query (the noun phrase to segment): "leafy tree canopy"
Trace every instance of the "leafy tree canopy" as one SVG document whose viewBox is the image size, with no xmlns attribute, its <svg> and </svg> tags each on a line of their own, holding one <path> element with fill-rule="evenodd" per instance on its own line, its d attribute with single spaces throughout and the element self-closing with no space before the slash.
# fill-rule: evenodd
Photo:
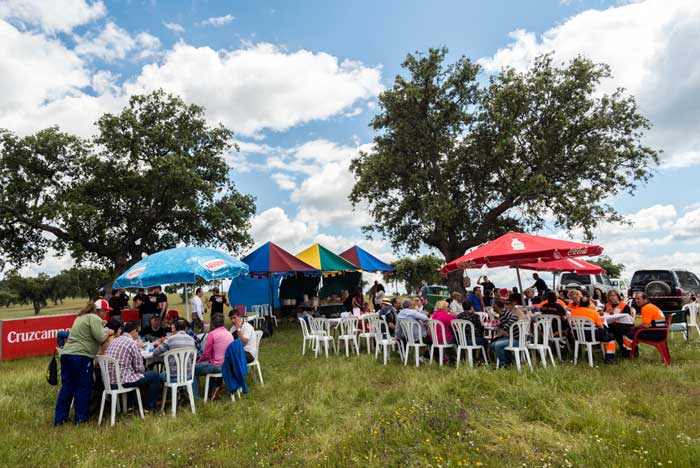
<svg viewBox="0 0 700 468">
<path fill-rule="evenodd" d="M 232 142 L 232 132 L 222 126 L 211 126 L 205 121 L 203 107 L 185 104 L 181 99 L 159 90 L 147 95 L 133 96 L 125 109 L 117 115 L 105 114 L 97 122 L 97 134 L 92 140 L 84 140 L 51 127 L 24 138 L 6 130 L 0 130 L 0 264 L 7 263 L 17 266 L 42 260 L 50 247 L 60 254 L 69 252 L 75 259 L 106 267 L 116 276 L 147 254 L 174 247 L 181 243 L 224 247 L 234 252 L 250 244 L 249 220 L 254 211 L 254 198 L 238 192 L 230 180 L 224 156 L 229 151 L 237 149 Z"/>
<path fill-rule="evenodd" d="M 526 72 L 507 68 L 482 85 L 478 80 L 480 67 L 464 57 L 451 64 L 445 63 L 446 48 L 408 55 L 403 64 L 407 76 L 396 76 L 393 87 L 379 95 L 379 111 L 370 124 L 377 132 L 372 150 L 361 154 L 350 166 L 357 180 L 349 198 L 354 204 L 367 203 L 375 222 L 364 229 L 388 237 L 395 249 L 414 253 L 423 245 L 437 248 L 448 262 L 464 254 L 466 250 L 512 230 L 530 231 L 542 228 L 547 217 L 558 228 L 582 227 L 589 236 L 598 222 L 622 220 L 607 200 L 624 190 L 632 194 L 640 181 L 647 181 L 658 158 L 656 151 L 641 143 L 650 123 L 639 113 L 635 99 L 618 90 L 608 96 L 599 92 L 600 81 L 610 77 L 609 67 L 580 57 L 556 67 L 550 55 L 540 56 Z M 449 275 L 450 289 L 461 289 L 461 271 Z"/>
<path fill-rule="evenodd" d="M 612 278 L 620 278 L 622 273 L 625 269 L 625 265 L 623 264 L 614 263 L 612 259 L 608 255 L 604 255 L 594 260 L 586 260 L 589 262 L 597 265 L 605 269 L 608 276 Z"/>
<path fill-rule="evenodd" d="M 433 255 L 423 255 L 417 258 L 402 258 L 390 264 L 396 270 L 391 274 L 384 275 L 385 281 L 400 281 L 405 284 L 407 292 L 410 294 L 416 291 L 420 288 L 422 280 L 426 280 L 428 284 L 444 284 L 445 278 L 439 275 L 439 271 L 443 263 L 441 259 Z"/>
</svg>

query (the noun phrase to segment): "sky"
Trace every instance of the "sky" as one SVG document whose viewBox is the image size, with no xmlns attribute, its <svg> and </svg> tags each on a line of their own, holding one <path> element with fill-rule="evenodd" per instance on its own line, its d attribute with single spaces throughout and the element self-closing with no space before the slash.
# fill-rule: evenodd
<svg viewBox="0 0 700 468">
<path fill-rule="evenodd" d="M 234 131 L 241 151 L 227 154 L 231 177 L 240 191 L 255 195 L 257 211 L 251 225 L 256 246 L 270 240 L 295 253 L 318 241 L 337 253 L 357 243 L 388 262 L 403 253 L 392 251 L 388 241 L 379 237 L 367 240 L 360 227 L 372 221 L 361 207 L 354 211 L 347 198 L 353 184 L 348 162 L 362 150 L 370 150 L 374 134 L 368 123 L 377 110 L 377 95 L 391 86 L 407 53 L 446 45 L 450 62 L 464 55 L 483 66 L 482 81 L 507 66 L 525 70 L 536 56 L 551 51 L 560 63 L 581 54 L 610 65 L 614 78 L 602 84 L 601 94 L 621 87 L 636 97 L 642 112 L 654 125 L 644 142 L 663 152 L 653 178 L 633 195 L 619 195 L 610 201 L 631 223 L 625 226 L 604 223 L 595 230 L 596 240 L 615 261 L 626 264 L 626 278 L 639 268 L 688 268 L 700 274 L 700 46 L 700 2 L 689 0 L 603 1 L 551 0 L 425 1 L 411 0 L 295 1 L 137 0 L 0 0 L 0 126 L 25 135 L 53 125 L 86 138 L 93 134 L 95 120 L 104 112 L 118 112 L 132 95 L 163 88 L 205 108 L 208 121 L 222 123 Z M 70 259 L 49 255 L 42 264 L 25 267 L 24 274 L 55 273 L 72 265 Z M 500 287 L 516 284 L 512 270 L 470 271 L 471 277 L 487 272 Z M 581 240 L 582 233 L 546 229 L 538 234 Z"/>
</svg>

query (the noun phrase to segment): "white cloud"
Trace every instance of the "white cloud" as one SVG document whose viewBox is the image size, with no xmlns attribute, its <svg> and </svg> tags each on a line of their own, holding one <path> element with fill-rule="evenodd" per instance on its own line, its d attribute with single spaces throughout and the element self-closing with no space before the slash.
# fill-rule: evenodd
<svg viewBox="0 0 700 468">
<path fill-rule="evenodd" d="M 211 17 L 206 20 L 202 21 L 197 24 L 204 26 L 209 25 L 217 27 L 222 26 L 229 24 L 235 20 L 235 16 L 229 14 L 219 17 Z"/>
<path fill-rule="evenodd" d="M 168 29 L 176 33 L 181 34 L 185 32 L 185 28 L 181 25 L 177 23 L 171 22 L 163 22 L 163 25 Z"/>
<path fill-rule="evenodd" d="M 77 54 L 91 58 L 103 59 L 106 63 L 124 59 L 134 51 L 134 59 L 143 59 L 155 55 L 160 47 L 160 40 L 156 37 L 150 34 L 143 32 L 137 34 L 133 36 L 127 31 L 119 27 L 112 22 L 108 22 L 102 30 L 97 35 L 75 36 L 76 46 L 74 50 Z"/>
<path fill-rule="evenodd" d="M 305 240 L 313 238 L 317 233 L 317 229 L 315 225 L 305 223 L 298 220 L 290 219 L 286 212 L 281 207 L 273 207 L 262 212 L 254 216 L 251 221 L 251 233 L 257 247 L 270 240 L 293 253 L 297 253 L 298 249 L 304 244 Z"/>
<path fill-rule="evenodd" d="M 296 179 L 291 176 L 287 174 L 279 173 L 274 173 L 270 176 L 273 179 L 280 189 L 285 190 L 296 190 Z"/>
<path fill-rule="evenodd" d="M 208 47 L 194 47 L 182 42 L 166 53 L 162 62 L 144 66 L 140 76 L 126 86 L 128 93 L 139 93 L 162 87 L 181 96 L 185 99 L 205 106 L 211 121 L 222 122 L 241 135 L 251 136 L 264 129 L 283 131 L 297 125 L 315 120 L 322 120 L 343 112 L 358 101 L 372 98 L 382 90 L 380 69 L 366 66 L 361 63 L 347 60 L 339 63 L 337 58 L 325 53 L 315 53 L 304 50 L 288 53 L 270 44 L 258 44 L 247 48 L 230 51 L 224 50 L 216 51 Z"/>
<path fill-rule="evenodd" d="M 106 15 L 106 9 L 102 1 L 69 0 L 1 0 L 0 5 L 0 17 L 25 23 L 39 28 L 49 34 L 64 32 L 69 32 L 77 26 L 89 23 Z"/>
<path fill-rule="evenodd" d="M 675 238 L 680 239 L 700 239 L 700 207 L 692 210 L 685 212 L 683 216 L 677 220 L 673 226 L 672 231 Z"/>
<path fill-rule="evenodd" d="M 663 167 L 672 168 L 686 167 L 700 163 L 700 107 L 694 104 L 700 100 L 700 48 L 689 46 L 700 43 L 700 3 L 695 0 L 678 0 L 671 2 L 660 0 L 648 0 L 601 10 L 587 10 L 568 19 L 538 36 L 531 32 L 518 30 L 511 33 L 512 43 L 496 52 L 493 56 L 484 58 L 479 61 L 490 73 L 508 65 L 522 70 L 538 55 L 552 51 L 559 60 L 568 60 L 582 53 L 597 62 L 604 62 L 611 66 L 614 77 L 603 85 L 603 91 L 610 92 L 620 85 L 636 96 L 642 112 L 649 117 L 654 127 L 649 134 L 648 143 L 656 148 L 664 150 Z"/>
</svg>

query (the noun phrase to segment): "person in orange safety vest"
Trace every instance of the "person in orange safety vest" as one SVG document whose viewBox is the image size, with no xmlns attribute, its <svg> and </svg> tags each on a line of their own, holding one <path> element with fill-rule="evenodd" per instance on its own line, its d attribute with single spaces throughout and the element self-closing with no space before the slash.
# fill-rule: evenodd
<svg viewBox="0 0 700 468">
<path fill-rule="evenodd" d="M 604 363 L 609 364 L 614 363 L 614 358 L 617 348 L 617 344 L 613 334 L 604 327 L 601 317 L 592 307 L 589 299 L 585 297 L 579 299 L 579 306 L 572 305 L 571 317 L 576 317 L 587 318 L 594 322 L 595 328 L 594 336 L 596 340 L 603 343 L 603 347 L 605 351 L 604 358 Z M 591 339 L 588 335 L 585 339 Z"/>
</svg>

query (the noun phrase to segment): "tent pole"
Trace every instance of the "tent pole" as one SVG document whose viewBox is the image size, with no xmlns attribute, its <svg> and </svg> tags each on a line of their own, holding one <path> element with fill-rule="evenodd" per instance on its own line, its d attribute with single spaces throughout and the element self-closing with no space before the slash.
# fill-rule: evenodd
<svg viewBox="0 0 700 468">
<path fill-rule="evenodd" d="M 556 284 L 557 272 L 553 272 L 553 283 L 552 290 L 556 291 Z"/>
<path fill-rule="evenodd" d="M 519 266 L 517 265 L 516 264 L 517 279 L 518 277 L 519 292 L 521 299 L 521 304 L 524 304 L 524 297 L 521 279 Z"/>
<path fill-rule="evenodd" d="M 188 296 L 187 284 L 184 284 L 183 287 L 185 295 L 186 315 L 188 323 L 189 321 L 190 323 L 190 310 Z"/>
</svg>

